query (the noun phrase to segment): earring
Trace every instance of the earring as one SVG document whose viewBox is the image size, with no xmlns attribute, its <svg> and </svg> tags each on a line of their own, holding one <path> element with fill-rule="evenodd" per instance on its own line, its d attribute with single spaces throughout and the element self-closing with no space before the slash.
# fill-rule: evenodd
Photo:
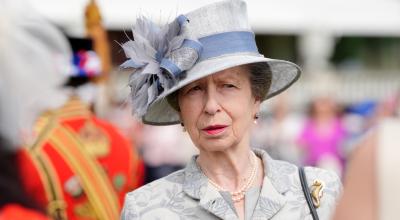
<svg viewBox="0 0 400 220">
<path fill-rule="evenodd" d="M 185 132 L 187 131 L 186 128 L 185 128 L 183 123 L 180 123 L 182 127 L 182 131 Z"/>
<path fill-rule="evenodd" d="M 257 124 L 257 120 L 259 117 L 259 113 L 256 113 L 254 117 L 254 123 Z"/>
</svg>

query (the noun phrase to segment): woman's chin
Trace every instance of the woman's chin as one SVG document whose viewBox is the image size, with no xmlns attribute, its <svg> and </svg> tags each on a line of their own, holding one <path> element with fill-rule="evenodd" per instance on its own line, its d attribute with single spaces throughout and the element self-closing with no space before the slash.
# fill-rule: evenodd
<svg viewBox="0 0 400 220">
<path fill-rule="evenodd" d="M 233 147 L 233 143 L 231 141 L 223 140 L 209 140 L 211 141 L 206 141 L 208 142 L 200 145 L 202 150 L 204 151 L 211 152 L 225 151 Z"/>
</svg>

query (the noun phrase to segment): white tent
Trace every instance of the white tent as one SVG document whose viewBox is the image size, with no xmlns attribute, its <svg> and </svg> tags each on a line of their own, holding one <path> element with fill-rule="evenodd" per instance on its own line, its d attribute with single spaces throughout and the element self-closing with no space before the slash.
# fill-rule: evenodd
<svg viewBox="0 0 400 220">
<path fill-rule="evenodd" d="M 255 31 L 259 33 L 282 33 L 299 34 L 316 30 L 327 32 L 338 35 L 400 36 L 400 0 L 302 0 L 247 0 L 250 21 Z M 103 14 L 105 24 L 108 29 L 119 30 L 129 29 L 139 15 L 149 16 L 162 23 L 172 20 L 178 15 L 200 7 L 216 0 L 100 0 L 96 0 Z M 65 28 L 72 33 L 81 33 L 83 29 L 83 10 L 89 0 L 29 0 L 38 10 L 51 20 Z"/>
<path fill-rule="evenodd" d="M 333 52 L 336 38 L 343 36 L 389 36 L 400 37 L 400 0 L 247 0 L 248 4 L 249 19 L 254 31 L 259 34 L 285 34 L 298 36 L 298 50 L 302 61 L 301 65 L 307 73 L 322 73 L 329 68 L 329 58 Z M 138 16 L 144 15 L 161 24 L 171 21 L 177 16 L 218 0 L 96 0 L 101 10 L 106 28 L 110 30 L 130 30 Z M 29 0 L 33 5 L 37 9 L 49 19 L 66 30 L 69 35 L 84 35 L 84 9 L 89 0 Z M 367 97 L 385 97 L 399 87 L 399 77 L 398 70 L 394 70 L 396 74 L 390 74 L 381 81 L 374 78 L 365 78 L 362 82 L 358 80 L 360 74 L 340 74 L 343 88 L 338 89 L 337 95 L 340 100 L 347 102 L 361 100 Z M 298 83 L 291 90 L 295 101 L 302 103 L 307 97 L 309 87 L 306 79 L 304 83 Z M 360 69 L 360 73 L 367 75 L 365 69 Z M 380 75 L 384 74 L 386 70 L 379 70 Z M 303 79 L 312 74 L 304 74 Z"/>
</svg>

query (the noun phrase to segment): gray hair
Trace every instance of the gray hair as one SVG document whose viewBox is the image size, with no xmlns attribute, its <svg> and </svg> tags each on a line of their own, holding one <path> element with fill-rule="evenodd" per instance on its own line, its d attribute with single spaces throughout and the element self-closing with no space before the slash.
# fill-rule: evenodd
<svg viewBox="0 0 400 220">
<path fill-rule="evenodd" d="M 265 99 L 267 95 L 271 85 L 272 80 L 272 76 L 271 71 L 269 65 L 265 62 L 260 62 L 258 63 L 253 63 L 245 65 L 244 65 L 248 70 L 250 74 L 250 82 L 251 86 L 252 94 L 256 99 L 261 101 Z"/>
<path fill-rule="evenodd" d="M 256 99 L 261 101 L 265 99 L 267 95 L 271 85 L 272 77 L 271 71 L 269 65 L 265 62 L 260 62 L 256 63 L 252 63 L 243 65 L 248 71 L 252 94 Z M 178 94 L 179 90 L 178 90 L 168 96 L 167 99 L 168 103 L 177 111 L 180 111 L 178 99 Z"/>
</svg>

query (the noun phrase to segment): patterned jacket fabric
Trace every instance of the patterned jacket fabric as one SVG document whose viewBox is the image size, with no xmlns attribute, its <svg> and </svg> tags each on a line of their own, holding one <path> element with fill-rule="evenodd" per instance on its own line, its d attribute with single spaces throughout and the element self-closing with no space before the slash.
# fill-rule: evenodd
<svg viewBox="0 0 400 220">
<path fill-rule="evenodd" d="M 157 219 L 238 219 L 231 199 L 226 192 L 218 192 L 208 181 L 197 165 L 195 155 L 186 168 L 148 184 L 130 193 L 126 197 L 121 219 L 125 220 L 144 219 L 148 220 Z M 264 167 L 264 180 L 261 188 L 252 188 L 246 193 L 245 204 L 245 213 L 246 219 L 312 219 L 310 212 L 303 193 L 298 173 L 298 168 L 294 165 L 287 162 L 272 159 L 265 151 L 254 149 L 255 154 L 262 159 Z M 312 167 L 306 167 L 305 171 L 309 187 L 317 179 L 325 183 L 325 187 L 320 206 L 317 210 L 320 220 L 329 219 L 335 208 L 337 199 L 341 193 L 342 185 L 338 176 L 334 172 Z"/>
</svg>

